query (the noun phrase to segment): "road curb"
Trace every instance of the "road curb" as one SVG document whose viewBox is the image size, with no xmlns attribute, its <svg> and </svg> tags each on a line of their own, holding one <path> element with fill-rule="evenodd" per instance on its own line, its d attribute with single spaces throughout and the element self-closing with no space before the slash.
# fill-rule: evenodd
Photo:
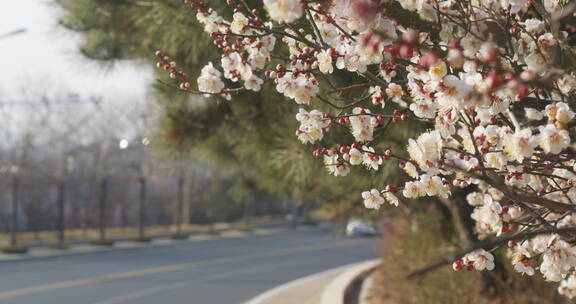
<svg viewBox="0 0 576 304">
<path fill-rule="evenodd" d="M 349 267 L 354 263 L 349 265 L 342 266 L 330 269 L 317 273 L 311 275 L 296 279 L 270 289 L 247 301 L 243 304 L 261 304 L 271 299 L 277 295 L 282 293 L 290 289 L 302 284 L 313 281 L 321 277 L 345 268 Z"/>
<path fill-rule="evenodd" d="M 320 304 L 344 304 L 348 288 L 359 278 L 365 274 L 371 271 L 381 263 L 380 259 L 375 259 L 351 265 L 346 271 L 345 271 L 332 280 L 327 287 L 323 291 Z"/>
<path fill-rule="evenodd" d="M 321 297 L 321 304 L 343 304 L 346 290 L 354 280 L 363 274 L 375 268 L 380 263 L 380 259 L 365 261 L 365 262 L 349 264 L 330 269 L 317 273 L 294 280 L 288 282 L 270 289 L 247 301 L 243 304 L 261 304 L 266 303 L 275 297 L 292 289 L 296 289 L 301 285 L 311 282 L 324 276 L 333 275 L 337 276 L 329 282 L 323 290 Z"/>
<path fill-rule="evenodd" d="M 156 248 L 168 246 L 177 246 L 202 241 L 207 241 L 222 238 L 241 237 L 245 235 L 262 235 L 274 233 L 280 229 L 257 229 L 251 233 L 247 233 L 240 235 L 236 232 L 229 235 L 228 232 L 218 236 L 192 236 L 187 240 L 172 240 L 168 238 L 158 238 L 150 243 L 137 243 L 127 242 L 121 245 L 117 244 L 111 247 L 105 247 L 89 245 L 82 249 L 78 249 L 78 247 L 61 251 L 54 249 L 48 249 L 55 251 L 46 254 L 30 253 L 19 255 L 0 255 L 0 264 L 11 263 L 15 263 L 36 260 L 52 259 L 69 256 L 78 256 L 91 254 L 115 252 L 120 251 L 133 251 L 145 248 Z"/>
</svg>

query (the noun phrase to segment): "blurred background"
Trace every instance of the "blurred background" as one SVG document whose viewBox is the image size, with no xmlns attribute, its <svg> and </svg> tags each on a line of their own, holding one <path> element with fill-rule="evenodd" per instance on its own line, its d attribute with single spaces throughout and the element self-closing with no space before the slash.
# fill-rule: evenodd
<svg viewBox="0 0 576 304">
<path fill-rule="evenodd" d="M 360 192 L 400 182 L 396 162 L 385 162 L 377 173 L 355 166 L 348 177 L 332 177 L 312 153 L 315 147 L 300 144 L 293 132 L 299 127 L 295 117 L 299 107 L 265 86 L 260 93 L 244 92 L 228 102 L 187 94 L 159 83 L 171 81 L 164 72 L 154 69 L 158 48 L 171 57 L 194 81 L 207 61 L 220 61 L 218 50 L 195 20 L 195 11 L 174 0 L 24 0 L 0 2 L 0 223 L 0 303 L 79 303 L 102 304 L 125 303 L 182 303 L 221 304 L 245 302 L 292 280 L 308 277 L 271 300 L 249 303 L 298 304 L 319 303 L 324 289 L 349 265 L 379 258 L 382 266 L 373 266 L 365 303 L 488 303 L 482 294 L 488 286 L 518 303 L 564 303 L 553 286 L 538 279 L 514 277 L 514 287 L 507 279 L 516 275 L 499 264 L 497 274 L 453 272 L 448 266 L 413 281 L 403 279 L 407 273 L 441 259 L 475 237 L 464 192 L 453 195 L 451 200 L 404 201 L 399 208 L 364 209 Z M 403 150 L 406 139 L 422 129 L 423 125 L 394 124 L 387 134 L 386 147 Z M 328 142 L 353 142 L 350 134 L 328 134 Z M 338 75 L 337 86 L 357 82 L 353 75 Z M 210 1 L 211 7 L 223 9 L 226 1 Z M 261 0 L 247 0 L 249 5 L 261 8 Z M 320 103 L 313 107 L 326 112 L 331 109 Z M 358 297 L 361 283 L 352 288 Z"/>
<path fill-rule="evenodd" d="M 102 0 L 28 0 L 0 3 L 0 145 L 0 276 L 0 303 L 238 303 L 291 280 L 377 256 L 374 241 L 358 237 L 377 235 L 376 214 L 365 214 L 358 193 L 373 176 L 364 173 L 362 179 L 331 179 L 319 160 L 312 158 L 312 148 L 302 145 L 294 135 L 297 107 L 266 90 L 259 94 L 245 93 L 228 102 L 185 94 L 157 82 L 167 77 L 154 69 L 154 51 L 162 48 L 194 79 L 205 62 L 220 60 L 215 49 L 196 23 L 193 10 L 187 9 L 178 1 Z M 315 298 L 323 289 L 312 285 Z M 380 175 L 373 182 L 383 181 L 387 177 Z M 226 5 L 217 1 L 216 8 Z M 217 292 L 224 287 L 230 292 Z"/>
<path fill-rule="evenodd" d="M 70 238 L 92 237 L 93 230 L 101 227 L 130 229 L 142 221 L 145 226 L 162 226 L 236 221 L 245 217 L 268 215 L 283 217 L 291 204 L 258 186 L 250 179 L 251 172 L 242 172 L 240 165 L 229 166 L 237 160 L 230 158 L 226 164 L 196 154 L 211 154 L 211 148 L 198 148 L 198 153 L 193 153 L 188 149 L 171 149 L 158 139 L 159 133 L 172 130 L 162 130 L 161 121 L 166 118 L 159 100 L 170 101 L 159 96 L 166 91 L 154 89 L 154 71 L 145 63 L 146 47 L 140 46 L 141 59 L 127 50 L 137 47 L 120 38 L 107 41 L 115 30 L 131 31 L 125 27 L 114 28 L 105 15 L 107 7 L 103 7 L 90 19 L 81 17 L 100 1 L 72 1 L 60 3 L 45 1 L 23 1 L 0 4 L 0 41 L 4 58 L 0 76 L 1 196 L 0 228 L 9 231 L 12 220 L 17 218 L 16 231 L 22 233 L 21 240 L 52 241 L 46 232 L 66 229 Z M 97 22 L 103 27 L 82 31 L 83 23 Z M 139 214 L 140 200 L 146 200 L 145 212 Z M 107 54 L 112 48 L 119 53 Z"/>
</svg>

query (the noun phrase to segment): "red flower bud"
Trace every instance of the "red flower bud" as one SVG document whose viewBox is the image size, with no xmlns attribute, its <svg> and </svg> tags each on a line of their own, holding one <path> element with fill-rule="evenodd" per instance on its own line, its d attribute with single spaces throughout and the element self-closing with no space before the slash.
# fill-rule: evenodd
<svg viewBox="0 0 576 304">
<path fill-rule="evenodd" d="M 329 50 L 328 48 L 328 52 L 329 56 L 334 57 L 335 57 L 339 54 L 337 52 L 334 48 L 330 48 Z"/>
</svg>

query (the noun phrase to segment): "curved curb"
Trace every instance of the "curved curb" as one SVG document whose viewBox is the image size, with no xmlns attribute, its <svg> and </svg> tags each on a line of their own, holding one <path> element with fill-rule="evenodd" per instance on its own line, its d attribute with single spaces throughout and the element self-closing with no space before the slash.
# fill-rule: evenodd
<svg viewBox="0 0 576 304">
<path fill-rule="evenodd" d="M 329 285 L 323 291 L 320 304 L 344 304 L 347 290 L 350 285 L 360 276 L 373 269 L 381 263 L 380 259 L 376 259 L 352 265 L 348 269 L 331 281 Z"/>
<path fill-rule="evenodd" d="M 296 286 L 310 282 L 314 280 L 330 273 L 339 271 L 356 264 L 350 264 L 330 269 L 317 273 L 297 279 L 293 280 L 268 290 L 261 294 L 243 303 L 246 304 L 259 304 L 264 303 L 275 296 L 284 292 Z"/>
</svg>

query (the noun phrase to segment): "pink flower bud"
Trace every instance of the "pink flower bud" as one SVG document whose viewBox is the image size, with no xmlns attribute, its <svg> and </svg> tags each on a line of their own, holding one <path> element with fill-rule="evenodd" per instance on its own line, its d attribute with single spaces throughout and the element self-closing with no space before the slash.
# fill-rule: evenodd
<svg viewBox="0 0 576 304">
<path fill-rule="evenodd" d="M 414 51 L 414 47 L 412 45 L 406 44 L 402 44 L 404 45 L 401 45 L 399 50 L 399 54 L 402 58 L 409 59 L 413 56 Z"/>
<path fill-rule="evenodd" d="M 458 39 L 453 39 L 448 42 L 448 48 L 451 49 L 461 49 L 460 42 L 460 40 Z"/>
<path fill-rule="evenodd" d="M 419 33 L 417 30 L 410 28 L 409 27 L 402 35 L 402 39 L 403 39 L 405 43 L 413 45 L 415 45 L 419 43 Z"/>
</svg>

